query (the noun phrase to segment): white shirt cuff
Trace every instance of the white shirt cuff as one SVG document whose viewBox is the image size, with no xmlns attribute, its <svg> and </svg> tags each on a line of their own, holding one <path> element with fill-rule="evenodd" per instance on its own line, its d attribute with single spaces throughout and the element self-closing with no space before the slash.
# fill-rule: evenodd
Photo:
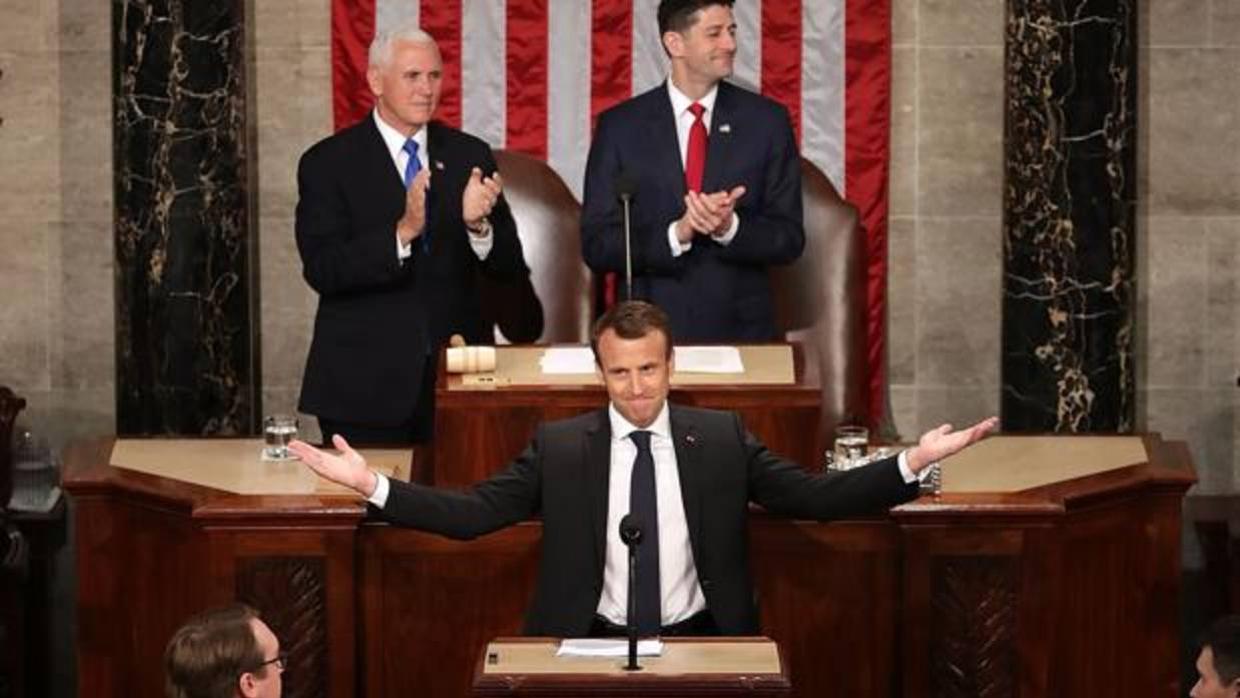
<svg viewBox="0 0 1240 698">
<path fill-rule="evenodd" d="M 479 235 L 472 232 L 467 229 L 466 233 L 471 247 L 473 251 L 480 261 L 485 261 L 493 248 L 494 242 L 493 228 L 488 224 L 485 228 L 485 234 Z"/>
<path fill-rule="evenodd" d="M 690 250 L 692 246 L 692 240 L 686 243 L 681 243 L 676 234 L 676 221 L 673 221 L 668 227 L 668 239 L 672 257 L 676 258 Z"/>
<path fill-rule="evenodd" d="M 739 229 L 739 215 L 735 211 L 732 216 L 731 223 L 728 229 L 723 233 L 716 236 L 712 236 L 715 242 L 726 247 L 735 237 Z"/>
<path fill-rule="evenodd" d="M 906 484 L 911 484 L 923 481 L 930 474 L 930 467 L 923 468 L 919 473 L 913 473 L 907 463 L 907 450 L 900 452 L 898 456 L 898 468 L 903 479 Z"/>
<path fill-rule="evenodd" d="M 374 491 L 366 501 L 380 508 L 384 508 L 390 491 L 390 484 L 388 478 L 380 473 L 375 473 L 376 479 L 376 486 Z"/>
</svg>

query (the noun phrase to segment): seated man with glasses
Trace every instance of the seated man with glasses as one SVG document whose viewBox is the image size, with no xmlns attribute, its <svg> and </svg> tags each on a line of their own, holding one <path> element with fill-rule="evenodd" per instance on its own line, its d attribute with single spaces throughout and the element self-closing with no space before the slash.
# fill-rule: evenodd
<svg viewBox="0 0 1240 698">
<path fill-rule="evenodd" d="M 279 640 L 253 609 L 241 603 L 206 611 L 192 618 L 175 632 L 165 649 L 166 692 L 169 698 L 279 698 L 282 690 L 282 675 L 285 665 L 285 655 L 281 653 Z"/>
</svg>

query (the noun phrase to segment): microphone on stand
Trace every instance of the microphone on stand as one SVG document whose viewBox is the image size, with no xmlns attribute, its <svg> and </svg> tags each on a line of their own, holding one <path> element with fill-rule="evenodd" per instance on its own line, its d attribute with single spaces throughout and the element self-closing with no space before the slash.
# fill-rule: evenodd
<svg viewBox="0 0 1240 698">
<path fill-rule="evenodd" d="M 620 539 L 628 546 L 629 556 L 629 567 L 626 623 L 628 632 L 628 664 L 623 668 L 627 671 L 642 670 L 637 663 L 637 631 L 636 616 L 637 612 L 635 591 L 636 583 L 637 557 L 637 546 L 642 543 L 643 533 L 640 525 L 632 514 L 626 514 L 622 519 L 619 526 Z"/>
<path fill-rule="evenodd" d="M 621 201 L 623 210 L 627 295 L 625 300 L 632 300 L 633 296 L 632 273 L 631 226 L 631 202 L 637 191 L 638 182 L 635 177 L 622 171 L 617 176 L 615 182 L 616 192 Z"/>
</svg>

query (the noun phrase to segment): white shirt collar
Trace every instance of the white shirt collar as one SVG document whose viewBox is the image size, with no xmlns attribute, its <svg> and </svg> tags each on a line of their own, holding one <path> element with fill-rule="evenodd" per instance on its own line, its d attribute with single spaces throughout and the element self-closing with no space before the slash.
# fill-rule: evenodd
<svg viewBox="0 0 1240 698">
<path fill-rule="evenodd" d="M 372 112 L 374 121 L 389 152 L 394 159 L 399 155 L 408 139 L 399 131 L 383 120 L 376 107 Z M 423 162 L 427 161 L 426 155 L 427 141 L 427 127 L 425 123 L 412 137 L 418 144 L 419 159 Z"/>
<path fill-rule="evenodd" d="M 694 101 L 688 97 L 676 87 L 669 75 L 666 82 L 674 114 L 679 118 L 685 113 Z M 713 113 L 718 91 L 718 84 L 716 83 L 701 99 L 695 100 L 706 109 L 704 118 L 708 119 Z"/>
<path fill-rule="evenodd" d="M 628 438 L 631 433 L 640 429 L 631 423 L 618 411 L 613 403 L 609 403 L 608 412 L 613 441 Z M 670 410 L 668 402 L 665 400 L 662 408 L 652 424 L 644 429 L 654 434 L 669 439 L 671 438 L 670 423 Z"/>
</svg>

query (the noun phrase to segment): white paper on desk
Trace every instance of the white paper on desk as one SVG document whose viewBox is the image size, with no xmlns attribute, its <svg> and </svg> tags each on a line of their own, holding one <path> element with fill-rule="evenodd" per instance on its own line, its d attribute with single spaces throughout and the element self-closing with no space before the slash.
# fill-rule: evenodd
<svg viewBox="0 0 1240 698">
<path fill-rule="evenodd" d="M 739 349 L 734 346 L 681 346 L 674 349 L 675 367 L 677 371 L 686 372 L 723 374 L 730 373 L 744 373 L 744 368 Z"/>
<path fill-rule="evenodd" d="M 595 371 L 594 355 L 589 347 L 571 347 L 550 347 L 543 354 L 539 361 L 541 369 L 544 374 L 591 374 Z"/>
<path fill-rule="evenodd" d="M 555 656 L 617 657 L 628 657 L 628 639 L 563 639 Z M 661 656 L 663 647 L 661 640 L 656 639 L 638 640 L 636 653 L 640 656 Z"/>
</svg>

